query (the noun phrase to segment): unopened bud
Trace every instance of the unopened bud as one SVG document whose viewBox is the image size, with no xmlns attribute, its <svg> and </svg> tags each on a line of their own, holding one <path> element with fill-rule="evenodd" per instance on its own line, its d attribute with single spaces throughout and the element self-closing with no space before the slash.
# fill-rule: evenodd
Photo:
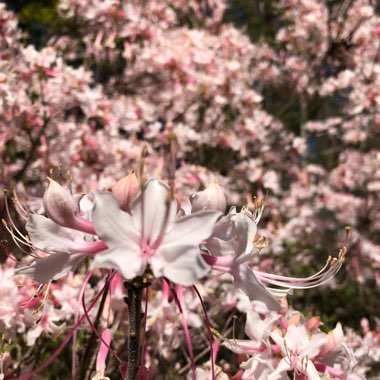
<svg viewBox="0 0 380 380">
<path fill-rule="evenodd" d="M 45 192 L 43 199 L 43 203 L 45 211 L 48 217 L 58 224 L 61 225 L 65 225 L 68 220 L 72 219 L 74 215 L 78 214 L 78 206 L 73 197 L 68 190 L 55 181 L 48 177 L 49 182 L 49 186 Z"/>
<path fill-rule="evenodd" d="M 129 175 L 122 178 L 114 184 L 112 188 L 112 192 L 119 204 L 121 209 L 127 212 L 129 211 L 131 202 L 139 192 L 139 182 L 137 176 L 133 170 Z"/>
<path fill-rule="evenodd" d="M 202 211 L 203 210 L 218 210 L 224 212 L 226 207 L 226 197 L 224 193 L 223 188 L 219 186 L 215 179 L 206 187 L 206 189 L 192 195 L 190 199 L 192 206 L 192 212 Z"/>
<path fill-rule="evenodd" d="M 73 195 L 65 188 L 55 181 L 48 177 L 49 185 L 45 193 L 43 199 L 43 205 L 46 213 L 49 218 L 59 225 L 89 233 L 95 233 L 91 223 L 80 216 L 78 204 Z"/>
<path fill-rule="evenodd" d="M 320 317 L 318 316 L 313 316 L 307 323 L 307 329 L 311 332 L 312 332 L 318 328 L 319 328 L 320 324 Z"/>
</svg>

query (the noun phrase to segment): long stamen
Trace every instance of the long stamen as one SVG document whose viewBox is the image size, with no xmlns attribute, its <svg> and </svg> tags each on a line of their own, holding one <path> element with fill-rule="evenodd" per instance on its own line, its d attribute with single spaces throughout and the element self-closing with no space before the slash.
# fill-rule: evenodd
<svg viewBox="0 0 380 380">
<path fill-rule="evenodd" d="M 77 332 L 76 330 L 73 334 L 72 353 L 72 361 L 71 366 L 72 378 L 75 379 L 76 377 L 76 360 L 77 336 Z M 83 294 L 88 282 L 92 276 L 94 271 L 90 271 L 86 276 L 81 287 L 79 292 L 79 296 L 77 301 L 78 303 L 81 301 Z M 75 314 L 75 318 L 74 320 L 76 324 L 79 318 L 79 308 L 78 308 Z"/>
<path fill-rule="evenodd" d="M 32 377 L 46 368 L 58 357 L 69 342 L 75 332 L 86 317 L 83 315 L 74 325 L 71 330 L 67 335 L 53 354 L 42 364 L 38 367 L 32 371 L 23 374 L 23 378 L 30 378 Z M 108 284 L 106 283 L 100 291 L 95 297 L 87 309 L 87 313 L 93 308 L 105 290 Z M 17 380 L 21 377 L 17 376 L 18 377 L 10 377 L 6 380 Z"/>
<path fill-rule="evenodd" d="M 3 247 L 3 251 L 8 259 L 10 259 L 16 262 L 21 262 L 18 259 L 13 256 L 9 249 L 8 245 L 8 241 L 6 240 L 1 240 L 1 243 Z"/>
<path fill-rule="evenodd" d="M 35 323 L 37 324 L 41 321 L 42 315 L 43 309 L 44 311 L 46 301 L 48 297 L 49 292 L 51 284 L 51 282 L 49 282 L 46 288 L 44 297 L 43 298 L 40 304 L 40 306 L 31 314 L 36 314 L 41 312 L 41 314 L 39 318 Z"/>
<path fill-rule="evenodd" d="M 303 278 L 303 280 L 306 280 L 313 279 L 321 274 L 330 266 L 332 259 L 332 258 L 333 257 L 329 256 L 326 262 L 326 263 L 322 269 L 316 273 L 310 276 Z M 290 280 L 293 278 L 291 277 L 278 275 L 273 275 L 271 274 L 259 271 L 255 271 L 255 275 L 256 273 L 263 277 L 273 278 L 273 276 L 274 276 L 279 280 L 286 280 L 284 281 Z"/>
<path fill-rule="evenodd" d="M 201 303 L 202 308 L 205 316 L 206 321 L 206 325 L 208 332 L 208 336 L 210 347 L 210 359 L 211 363 L 212 379 L 214 380 L 215 378 L 215 366 L 214 362 L 213 343 L 213 337 L 211 329 L 211 325 L 210 321 L 208 317 L 207 311 L 200 293 L 195 285 L 192 286 L 192 287 L 196 293 Z"/>
<path fill-rule="evenodd" d="M 32 297 L 26 301 L 20 304 L 22 305 L 19 306 L 23 307 L 27 306 L 30 302 L 36 299 L 41 293 L 45 285 L 46 284 L 40 284 L 36 291 Z"/>
<path fill-rule="evenodd" d="M 31 256 L 36 257 L 36 256 L 32 254 L 32 253 L 25 250 L 20 244 L 20 243 L 32 249 L 34 248 L 24 236 L 23 235 L 21 240 L 14 232 L 13 231 L 13 230 L 7 223 L 3 218 L 2 221 L 2 222 L 4 226 L 10 235 L 11 235 L 12 239 L 18 248 L 24 253 Z"/>
<path fill-rule="evenodd" d="M 8 195 L 7 197 L 8 191 L 6 190 L 4 190 L 4 195 L 5 195 L 4 199 L 5 201 L 5 205 L 6 213 L 13 229 L 21 236 L 23 236 L 23 235 L 19 230 L 13 221 L 13 219 L 10 213 L 9 205 L 8 200 Z"/>
<path fill-rule="evenodd" d="M 90 325 L 91 329 L 102 342 L 109 350 L 112 354 L 119 362 L 120 364 L 124 363 L 118 355 L 110 346 L 104 339 L 95 326 L 91 319 L 89 315 L 89 310 L 86 305 L 85 296 L 85 289 L 84 289 L 82 297 L 82 304 L 84 312 L 84 315 Z M 113 277 L 117 272 L 114 272 L 106 281 L 106 285 L 109 285 L 111 280 Z"/>
<path fill-rule="evenodd" d="M 186 339 L 189 352 L 190 359 L 192 371 L 192 380 L 196 380 L 196 371 L 195 366 L 193 349 L 189 330 L 186 318 L 186 311 L 183 293 L 183 287 L 179 285 L 178 284 L 176 293 L 177 295 L 176 299 L 178 302 L 178 306 L 180 306 L 181 312 L 181 319 L 182 323 L 185 333 L 185 337 Z M 175 292 L 174 288 L 173 291 Z"/>
<path fill-rule="evenodd" d="M 170 281 L 164 278 L 165 283 L 169 286 L 172 292 L 173 296 L 173 297 L 181 315 L 181 321 L 185 332 L 185 336 L 188 348 L 190 360 L 190 362 L 192 370 L 192 379 L 194 380 L 196 376 L 194 358 L 192 344 L 188 327 L 182 306 L 182 305 L 179 298 L 180 294 L 176 291 Z"/>
<path fill-rule="evenodd" d="M 20 201 L 17 194 L 15 187 L 12 192 L 13 193 L 13 197 L 12 200 L 16 210 L 21 217 L 25 220 L 27 220 L 30 213 L 23 205 Z"/>
<path fill-rule="evenodd" d="M 329 257 L 325 266 L 315 275 L 304 278 L 295 278 L 264 273 L 259 271 L 254 271 L 257 278 L 266 283 L 279 286 L 296 289 L 303 289 L 316 287 L 328 281 L 338 272 L 342 265 L 344 261 L 347 248 L 343 247 L 339 253 L 338 258 L 333 258 Z"/>
<path fill-rule="evenodd" d="M 8 224 L 6 220 L 2 218 L 2 222 L 5 227 L 12 237 L 12 238 L 17 246 L 25 253 L 28 253 L 22 248 L 21 248 L 17 242 L 18 241 L 23 244 L 29 247 L 29 248 L 33 248 L 28 239 L 25 238 L 25 237 L 17 227 L 13 221 L 13 219 L 10 213 L 7 194 L 9 192 L 6 190 L 4 190 L 5 200 L 5 205 L 6 213 L 11 224 L 10 227 Z M 15 229 L 16 233 L 13 233 Z"/>
</svg>

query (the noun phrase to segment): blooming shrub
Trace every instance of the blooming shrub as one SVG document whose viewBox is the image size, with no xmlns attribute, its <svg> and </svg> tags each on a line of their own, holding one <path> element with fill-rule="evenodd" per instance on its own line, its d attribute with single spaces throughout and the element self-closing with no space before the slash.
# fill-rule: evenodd
<svg viewBox="0 0 380 380">
<path fill-rule="evenodd" d="M 5 192 L 3 213 L 0 318 L 0 376 L 7 378 L 54 377 L 56 373 L 83 379 L 134 378 L 137 369 L 139 378 L 240 379 L 330 378 L 361 379 L 377 376 L 379 356 L 378 296 L 380 252 L 379 50 L 380 20 L 375 4 L 366 0 L 323 2 L 312 0 L 273 2 L 258 2 L 258 12 L 271 12 L 274 31 L 252 40 L 245 30 L 225 21 L 235 4 L 217 0 L 195 1 L 93 1 L 64 0 L 57 2 L 53 12 L 61 28 L 51 28 L 40 48 L 27 43 L 28 30 L 21 31 L 16 14 L 0 3 L 0 158 L 0 185 Z M 238 4 L 241 16 L 250 9 Z M 47 190 L 43 182 L 50 177 Z"/>
</svg>

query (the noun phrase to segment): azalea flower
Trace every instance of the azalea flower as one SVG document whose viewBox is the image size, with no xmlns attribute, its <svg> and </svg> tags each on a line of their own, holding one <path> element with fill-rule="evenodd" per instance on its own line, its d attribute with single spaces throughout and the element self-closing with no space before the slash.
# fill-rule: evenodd
<svg viewBox="0 0 380 380">
<path fill-rule="evenodd" d="M 243 354 L 254 355 L 266 350 L 271 329 L 273 325 L 280 317 L 277 313 L 271 312 L 266 319 L 262 319 L 258 313 L 250 309 L 247 312 L 247 318 L 245 328 L 245 333 L 251 339 L 247 340 L 235 339 L 229 339 L 223 344 L 237 354 Z"/>
<path fill-rule="evenodd" d="M 266 289 L 257 278 L 254 271 L 248 265 L 249 261 L 256 255 L 254 240 L 257 230 L 257 224 L 262 214 L 264 203 L 259 201 L 253 213 L 245 207 L 238 213 L 235 207 L 231 208 L 229 214 L 219 220 L 214 229 L 212 236 L 205 242 L 204 246 L 211 255 L 203 255 L 204 259 L 213 269 L 229 273 L 233 276 L 235 285 L 248 296 L 251 301 L 256 300 L 264 302 L 270 310 L 277 310 L 282 309 L 280 305 L 267 288 Z M 276 290 L 275 295 L 283 295 L 280 290 Z"/>
<path fill-rule="evenodd" d="M 241 211 L 237 212 L 235 207 L 232 207 L 229 213 L 218 221 L 210 238 L 205 241 L 204 248 L 210 253 L 202 256 L 213 269 L 232 274 L 235 286 L 245 293 L 251 301 L 263 301 L 270 310 L 278 310 L 282 308 L 275 298 L 284 296 L 294 289 L 304 289 L 316 287 L 329 281 L 340 269 L 344 261 L 347 249 L 344 245 L 340 251 L 337 258 L 329 257 L 324 267 L 318 272 L 313 275 L 304 278 L 290 277 L 268 273 L 252 269 L 248 264 L 262 247 L 260 240 L 255 241 L 257 226 L 264 208 L 264 200 L 255 200 L 253 211 L 244 206 Z M 280 288 L 265 287 L 263 284 L 279 286 Z"/>
<path fill-rule="evenodd" d="M 201 211 L 177 219 L 177 203 L 171 196 L 170 189 L 163 183 L 157 180 L 150 179 L 140 193 L 131 204 L 130 213 L 123 211 L 115 197 L 111 193 L 103 192 L 94 192 L 95 203 L 92 215 L 92 220 L 96 233 L 100 238 L 108 246 L 107 250 L 96 255 L 93 264 L 93 268 L 111 268 L 120 271 L 126 279 L 132 279 L 144 273 L 148 266 L 156 277 L 165 277 L 175 283 L 187 286 L 193 284 L 208 271 L 208 267 L 201 255 L 199 244 L 211 235 L 215 224 L 221 213 L 213 211 Z"/>
<path fill-rule="evenodd" d="M 271 334 L 271 337 L 280 348 L 283 356 L 274 372 L 269 375 L 268 380 L 272 380 L 277 379 L 279 374 L 288 371 L 294 370 L 307 375 L 309 380 L 321 380 L 312 360 L 314 358 L 319 354 L 321 346 L 323 346 L 326 342 L 325 334 L 315 334 L 310 337 L 305 327 L 306 326 L 298 326 L 290 325 L 284 337 L 279 329 L 277 329 Z"/>
<path fill-rule="evenodd" d="M 21 267 L 15 270 L 15 274 L 24 274 L 29 276 L 39 283 L 47 283 L 53 280 L 57 280 L 65 276 L 71 271 L 88 255 L 92 255 L 107 248 L 103 242 L 98 240 L 96 242 L 91 235 L 92 241 L 87 241 L 88 235 L 83 232 L 60 226 L 42 215 L 33 214 L 29 216 L 26 226 L 29 238 L 26 242 L 34 251 L 36 258 L 29 264 Z"/>
</svg>

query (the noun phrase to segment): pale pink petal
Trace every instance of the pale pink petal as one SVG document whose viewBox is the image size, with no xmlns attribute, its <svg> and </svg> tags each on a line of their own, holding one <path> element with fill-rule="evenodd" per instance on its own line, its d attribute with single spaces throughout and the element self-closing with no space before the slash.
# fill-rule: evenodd
<svg viewBox="0 0 380 380">
<path fill-rule="evenodd" d="M 75 251 L 76 245 L 73 240 L 75 239 L 83 237 L 83 233 L 67 228 L 59 226 L 51 220 L 41 215 L 35 214 L 31 214 L 28 219 L 26 226 L 29 238 L 35 247 L 45 252 L 65 252 L 69 253 Z"/>
<path fill-rule="evenodd" d="M 271 337 L 273 340 L 281 350 L 282 354 L 285 355 L 287 354 L 287 350 L 286 350 L 284 342 L 284 338 L 282 335 L 280 330 L 278 328 L 271 333 Z"/>
<path fill-rule="evenodd" d="M 279 315 L 276 313 L 272 313 L 263 320 L 258 313 L 252 310 L 248 310 L 247 315 L 247 319 L 245 329 L 246 334 L 252 339 L 256 340 L 256 341 L 260 342 L 270 334 L 272 325 L 275 321 L 279 319 Z"/>
<path fill-rule="evenodd" d="M 264 302 L 267 306 L 269 310 L 280 310 L 281 306 L 265 288 L 257 279 L 252 269 L 245 265 L 237 265 L 229 271 L 233 275 L 235 284 L 238 288 L 246 294 L 251 301 L 259 301 Z"/>
<path fill-rule="evenodd" d="M 299 370 L 303 371 L 307 376 L 309 380 L 320 380 L 321 378 L 318 373 L 312 361 L 310 360 L 308 360 L 306 366 L 306 371 L 305 369 L 305 364 L 302 369 L 302 366 L 299 367 Z"/>
<path fill-rule="evenodd" d="M 307 345 L 304 348 L 302 352 L 302 353 L 305 357 L 306 355 L 310 358 L 312 358 L 316 357 L 319 353 L 321 348 L 327 341 L 327 339 L 326 335 L 321 333 L 322 334 L 313 334 L 311 338 Z"/>
<path fill-rule="evenodd" d="M 254 355 L 262 351 L 261 347 L 261 343 L 251 340 L 227 339 L 224 343 L 223 341 L 223 346 L 225 346 L 235 353 L 240 354 Z"/>
<path fill-rule="evenodd" d="M 285 337 L 287 345 L 287 347 L 292 351 L 294 351 L 299 353 L 303 353 L 303 350 L 308 346 L 310 342 L 309 335 L 305 327 L 303 326 L 297 326 L 291 325 L 287 330 Z"/>
<path fill-rule="evenodd" d="M 160 277 L 162 276 L 166 277 L 174 283 L 186 286 L 194 284 L 198 279 L 202 277 L 208 272 L 209 268 L 202 258 L 198 247 L 190 245 L 181 245 L 166 245 L 159 248 L 156 253 L 151 259 L 151 265 L 153 272 L 156 277 Z"/>
<path fill-rule="evenodd" d="M 124 246 L 114 247 L 104 252 L 100 253 L 96 255 L 92 264 L 92 268 L 103 268 L 114 269 L 118 271 L 122 274 L 124 278 L 128 279 L 132 279 L 139 275 L 143 274 L 146 267 L 146 261 L 141 257 L 139 249 L 134 249 L 125 245 Z"/>
<path fill-rule="evenodd" d="M 168 186 L 158 180 L 151 179 L 147 183 L 140 194 L 136 197 L 131 206 L 131 211 L 136 229 L 143 234 L 143 238 L 150 244 L 154 243 L 164 230 L 169 229 L 174 221 L 177 211 L 177 206 L 176 201 L 170 199 L 170 190 Z"/>
<path fill-rule="evenodd" d="M 138 232 L 133 223 L 133 218 L 127 213 L 121 210 L 117 201 L 111 193 L 101 192 L 94 192 L 95 203 L 92 215 L 93 224 L 97 234 L 100 238 L 106 242 L 107 246 L 111 248 L 125 245 L 139 252 L 140 237 Z"/>
<path fill-rule="evenodd" d="M 238 256 L 251 253 L 254 247 L 253 242 L 255 236 L 257 232 L 257 226 L 255 222 L 247 215 L 243 211 L 233 216 L 232 218 L 235 223 L 236 227 L 236 232 L 239 237 L 239 245 L 237 251 Z"/>
<path fill-rule="evenodd" d="M 47 253 L 59 252 L 74 253 L 96 253 L 107 248 L 104 243 L 100 241 L 92 242 L 88 242 L 84 241 L 84 233 L 68 228 L 59 226 L 55 222 L 41 215 L 33 214 L 29 216 L 26 226 L 30 240 L 35 247 L 40 250 Z"/>
<path fill-rule="evenodd" d="M 209 238 L 208 238 L 206 242 L 204 244 L 205 249 L 209 251 L 211 255 L 216 256 L 225 256 L 230 255 L 235 253 L 236 244 L 236 240 L 232 239 L 227 241 L 222 240 L 213 236 Z"/>
<path fill-rule="evenodd" d="M 172 230 L 167 232 L 162 242 L 162 245 L 169 244 L 188 245 L 198 245 L 212 234 L 216 222 L 221 213 L 213 211 L 202 211 L 181 218 L 174 223 Z"/>
<path fill-rule="evenodd" d="M 278 365 L 272 373 L 268 376 L 268 380 L 275 380 L 282 379 L 281 374 L 290 370 L 291 370 L 291 367 L 289 363 L 289 360 L 284 358 L 285 359 L 281 359 Z"/>
<path fill-rule="evenodd" d="M 16 275 L 27 275 L 39 283 L 47 283 L 53 280 L 57 280 L 68 275 L 69 272 L 75 269 L 75 268 L 84 257 L 82 254 L 69 254 L 65 252 L 58 252 L 36 260 L 29 265 L 14 270 Z"/>
<path fill-rule="evenodd" d="M 247 315 L 245 330 L 246 335 L 252 339 L 253 339 L 260 342 L 262 338 L 262 337 L 265 332 L 263 328 L 263 322 L 259 314 L 251 310 L 248 310 Z"/>
</svg>

